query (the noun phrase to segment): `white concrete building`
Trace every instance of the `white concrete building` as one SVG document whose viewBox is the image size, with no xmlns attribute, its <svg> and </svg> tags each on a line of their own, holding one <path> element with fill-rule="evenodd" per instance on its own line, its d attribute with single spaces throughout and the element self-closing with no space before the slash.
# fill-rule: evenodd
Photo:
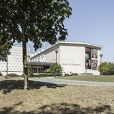
<svg viewBox="0 0 114 114">
<path fill-rule="evenodd" d="M 22 75 L 23 73 L 23 61 L 22 57 L 23 59 L 22 54 L 22 46 L 12 46 L 12 48 L 10 50 L 10 55 L 8 55 L 8 66 L 7 66 L 7 62 L 5 61 L 0 61 L 0 72 L 4 75 L 6 75 L 7 73 L 7 69 L 8 67 L 8 74 L 12 73 L 19 74 L 17 75 Z M 27 55 L 30 55 L 30 49 L 31 48 L 27 47 Z M 28 58 L 27 61 L 30 61 L 30 58 Z"/>
<path fill-rule="evenodd" d="M 87 43 L 73 42 L 59 42 L 55 44 L 44 50 L 43 50 L 35 55 L 36 56 L 31 57 L 31 62 L 38 63 L 44 62 L 55 63 L 61 64 L 62 68 L 63 68 L 63 72 L 68 73 L 73 72 L 71 73 L 76 73 L 80 74 L 85 73 L 91 73 L 95 75 L 99 75 L 98 67 L 100 63 L 100 59 L 101 49 L 102 47 L 100 46 Z M 43 66 L 35 66 L 36 72 L 39 72 L 38 68 L 41 67 L 43 71 Z"/>
</svg>

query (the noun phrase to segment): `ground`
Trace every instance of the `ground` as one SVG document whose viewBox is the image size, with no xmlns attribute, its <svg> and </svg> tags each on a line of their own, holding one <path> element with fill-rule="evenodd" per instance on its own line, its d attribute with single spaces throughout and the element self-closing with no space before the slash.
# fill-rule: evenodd
<svg viewBox="0 0 114 114">
<path fill-rule="evenodd" d="M 66 86 L 62 85 L 50 84 L 32 81 L 29 81 L 30 90 L 24 90 L 23 87 L 23 79 L 17 78 L 4 79 L 3 77 L 0 77 L 0 114 L 114 114 L 114 87 L 98 87 L 82 86 Z"/>
</svg>

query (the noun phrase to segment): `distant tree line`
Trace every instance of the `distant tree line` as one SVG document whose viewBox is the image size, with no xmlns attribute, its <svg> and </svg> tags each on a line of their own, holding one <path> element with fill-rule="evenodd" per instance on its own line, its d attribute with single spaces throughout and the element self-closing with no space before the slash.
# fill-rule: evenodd
<svg viewBox="0 0 114 114">
<path fill-rule="evenodd" d="M 114 63 L 108 62 L 104 62 L 100 64 L 99 67 L 100 68 L 98 68 L 102 75 L 114 75 Z"/>
</svg>

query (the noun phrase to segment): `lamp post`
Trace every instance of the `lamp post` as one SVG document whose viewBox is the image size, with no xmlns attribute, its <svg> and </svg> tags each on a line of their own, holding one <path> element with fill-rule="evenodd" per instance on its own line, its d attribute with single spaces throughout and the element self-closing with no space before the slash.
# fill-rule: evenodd
<svg viewBox="0 0 114 114">
<path fill-rule="evenodd" d="M 56 56 L 56 66 L 57 64 L 57 56 L 58 50 L 55 50 Z M 57 71 L 55 69 L 55 76 L 56 78 L 56 73 Z"/>
<path fill-rule="evenodd" d="M 58 50 L 55 50 L 56 56 L 56 65 L 57 63 L 57 56 Z"/>
<path fill-rule="evenodd" d="M 100 56 L 100 76 L 101 74 L 101 66 L 103 54 L 98 55 Z"/>
</svg>

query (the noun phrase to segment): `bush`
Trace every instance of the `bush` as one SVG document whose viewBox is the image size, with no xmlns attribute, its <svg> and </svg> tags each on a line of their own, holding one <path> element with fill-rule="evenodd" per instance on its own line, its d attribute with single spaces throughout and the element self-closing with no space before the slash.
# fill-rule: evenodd
<svg viewBox="0 0 114 114">
<path fill-rule="evenodd" d="M 49 69 L 47 69 L 43 72 L 46 73 L 56 73 L 60 74 L 62 72 L 62 68 L 60 64 L 52 64 Z"/>
<path fill-rule="evenodd" d="M 108 74 L 110 75 L 114 75 L 114 64 L 111 64 L 108 69 Z"/>
<path fill-rule="evenodd" d="M 99 68 L 99 72 L 100 71 L 102 75 L 114 75 L 114 63 L 108 62 L 104 62 L 100 64 L 98 68 Z"/>
<path fill-rule="evenodd" d="M 47 69 L 43 72 L 46 73 L 51 73 L 51 69 Z"/>
<path fill-rule="evenodd" d="M 0 76 L 4 76 L 3 75 L 0 71 Z"/>
<path fill-rule="evenodd" d="M 56 73 L 54 72 L 58 73 L 61 73 L 62 72 L 62 68 L 60 64 L 52 64 L 50 67 L 52 73 Z"/>
<path fill-rule="evenodd" d="M 53 73 L 41 73 L 41 74 L 30 76 L 31 77 L 55 77 L 55 74 Z M 58 73 L 57 72 L 56 76 L 62 76 L 62 74 Z"/>
<path fill-rule="evenodd" d="M 14 73 L 10 73 L 10 74 L 4 76 L 16 77 L 19 77 L 19 75 Z"/>
</svg>

